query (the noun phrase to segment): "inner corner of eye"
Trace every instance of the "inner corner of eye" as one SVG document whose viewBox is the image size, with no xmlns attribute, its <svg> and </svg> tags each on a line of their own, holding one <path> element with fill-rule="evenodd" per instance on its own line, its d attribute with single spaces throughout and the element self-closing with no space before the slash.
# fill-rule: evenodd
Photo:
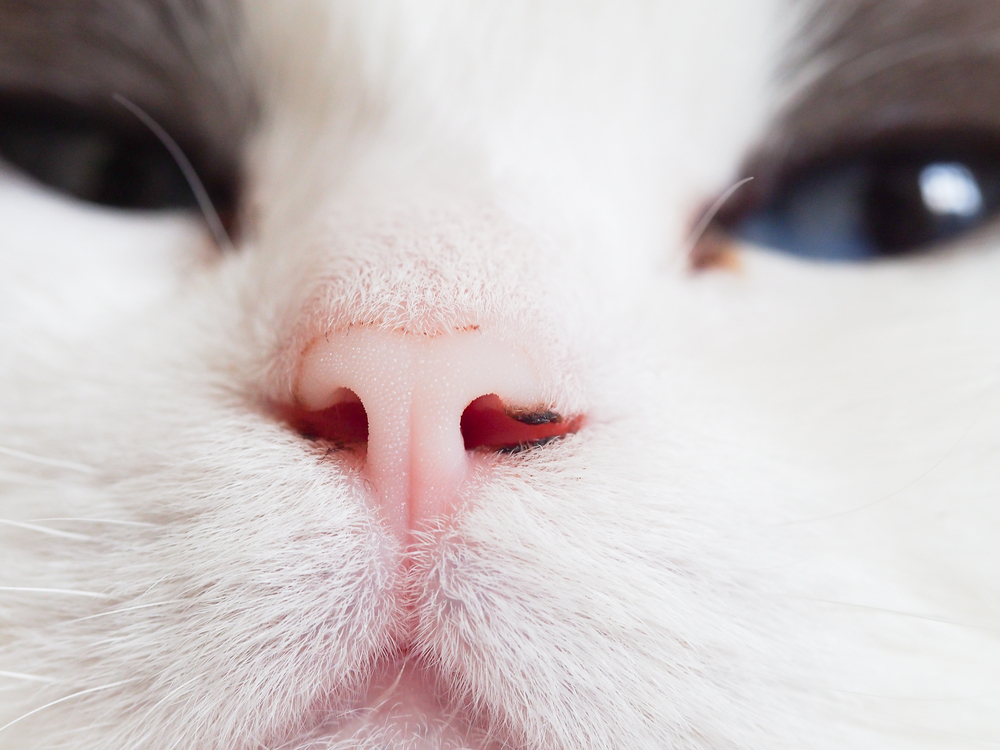
<svg viewBox="0 0 1000 750">
<path fill-rule="evenodd" d="M 688 251 L 687 263 L 691 271 L 724 270 L 735 271 L 740 269 L 739 254 L 739 237 L 720 226 L 714 226 L 710 225 L 704 229 L 691 245 Z"/>
<path fill-rule="evenodd" d="M 713 269 L 738 270 L 740 266 L 738 253 L 741 237 L 738 230 L 742 217 L 751 209 L 752 195 L 736 196 L 737 191 L 750 182 L 751 178 L 745 178 L 721 193 L 703 202 L 701 206 L 692 213 L 688 222 L 687 261 L 690 269 L 696 271 Z"/>
</svg>

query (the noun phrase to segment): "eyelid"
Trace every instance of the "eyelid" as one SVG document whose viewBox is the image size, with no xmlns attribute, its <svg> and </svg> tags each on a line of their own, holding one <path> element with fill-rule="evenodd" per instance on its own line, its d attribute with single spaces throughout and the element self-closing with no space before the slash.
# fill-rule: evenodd
<svg viewBox="0 0 1000 750">
<path fill-rule="evenodd" d="M 916 123 L 875 133 L 829 133 L 825 141 L 811 140 L 806 143 L 796 142 L 794 133 L 781 132 L 753 150 L 739 171 L 741 180 L 752 176 L 752 181 L 738 191 L 720 208 L 715 225 L 727 225 L 733 216 L 762 204 L 779 185 L 794 181 L 806 173 L 846 163 L 862 154 L 873 159 L 890 158 L 893 154 L 931 152 L 940 154 L 942 158 L 958 160 L 972 156 L 993 158 L 1000 164 L 1000 126 L 995 130 L 977 128 L 937 128 Z"/>
<path fill-rule="evenodd" d="M 1000 135 L 977 132 L 922 132 L 911 130 L 896 136 L 844 146 L 805 163 L 769 161 L 765 151 L 750 162 L 763 178 L 754 180 L 750 189 L 722 207 L 713 226 L 733 237 L 805 258 L 853 261 L 907 254 L 953 240 L 995 220 L 1000 211 Z"/>
</svg>

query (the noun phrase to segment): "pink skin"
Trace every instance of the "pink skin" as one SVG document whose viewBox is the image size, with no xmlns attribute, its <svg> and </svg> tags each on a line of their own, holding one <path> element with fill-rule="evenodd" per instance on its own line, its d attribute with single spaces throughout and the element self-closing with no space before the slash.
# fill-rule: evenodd
<svg viewBox="0 0 1000 750">
<path fill-rule="evenodd" d="M 304 351 L 295 392 L 301 412 L 297 421 L 302 431 L 338 444 L 367 443 L 362 474 L 372 484 L 383 521 L 406 545 L 412 532 L 453 514 L 476 450 L 510 448 L 576 431 L 581 420 L 548 419 L 539 424 L 525 424 L 509 414 L 544 413 L 542 381 L 532 361 L 522 350 L 475 330 L 434 337 L 360 327 L 354 327 L 320 336 Z"/>
</svg>

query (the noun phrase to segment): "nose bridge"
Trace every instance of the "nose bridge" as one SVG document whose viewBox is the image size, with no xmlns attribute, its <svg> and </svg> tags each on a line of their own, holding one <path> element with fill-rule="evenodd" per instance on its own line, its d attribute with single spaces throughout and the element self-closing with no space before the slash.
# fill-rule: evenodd
<svg viewBox="0 0 1000 750">
<path fill-rule="evenodd" d="M 468 475 L 469 459 L 460 425 L 465 408 L 479 397 L 494 393 L 506 403 L 533 406 L 542 398 L 540 379 L 531 361 L 521 349 L 475 331 L 435 336 L 412 335 L 356 326 L 345 331 L 327 333 L 313 342 L 304 356 L 297 389 L 298 401 L 312 412 L 333 406 L 349 388 L 360 399 L 368 419 L 367 447 L 363 472 L 375 491 L 384 521 L 404 535 L 432 520 L 449 514 Z"/>
</svg>

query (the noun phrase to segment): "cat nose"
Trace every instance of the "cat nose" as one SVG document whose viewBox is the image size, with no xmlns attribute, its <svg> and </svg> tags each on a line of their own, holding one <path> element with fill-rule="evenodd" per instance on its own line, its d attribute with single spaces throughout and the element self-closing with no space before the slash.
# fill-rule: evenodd
<svg viewBox="0 0 1000 750">
<path fill-rule="evenodd" d="M 304 435 L 330 442 L 333 448 L 357 451 L 365 459 L 361 471 L 373 489 L 385 521 L 403 536 L 453 512 L 477 456 L 493 451 L 513 451 L 544 442 L 578 429 L 580 419 L 565 419 L 546 406 L 543 379 L 524 350 L 474 330 L 433 337 L 361 327 L 324 334 L 309 346 L 302 359 L 295 392 L 300 409 L 296 425 Z"/>
</svg>

